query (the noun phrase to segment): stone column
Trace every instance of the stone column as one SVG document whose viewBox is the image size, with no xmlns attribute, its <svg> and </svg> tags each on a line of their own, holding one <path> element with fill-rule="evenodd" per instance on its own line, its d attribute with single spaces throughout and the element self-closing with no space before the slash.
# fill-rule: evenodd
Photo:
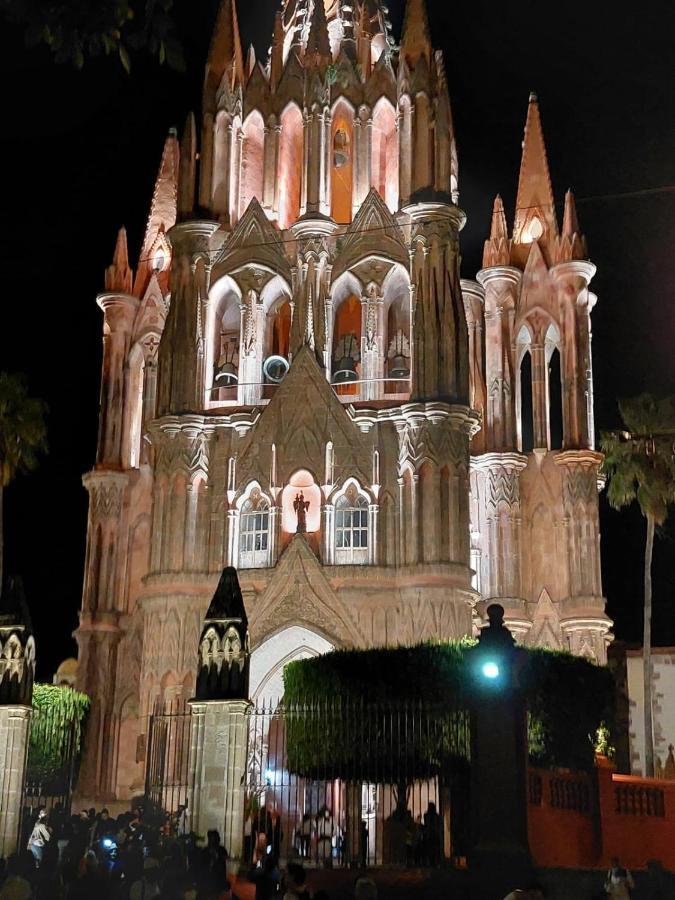
<svg viewBox="0 0 675 900">
<path fill-rule="evenodd" d="M 17 851 L 18 845 L 27 757 L 30 721 L 32 712 L 31 706 L 9 705 L 0 705 L 0 770 L 2 774 L 0 781 L 0 853 L 4 859 Z"/>
<path fill-rule="evenodd" d="M 485 331 L 485 381 L 487 394 L 484 422 L 485 435 L 484 439 L 486 451 L 501 451 L 513 448 L 516 444 L 514 421 L 515 377 L 510 361 L 512 357 L 511 346 L 516 337 L 510 334 L 510 314 L 514 308 L 522 274 L 516 267 L 494 266 L 480 270 L 476 277 L 485 291 L 484 301 Z"/>
<path fill-rule="evenodd" d="M 588 286 L 596 270 L 593 263 L 581 259 L 555 265 L 550 272 L 559 289 L 560 307 L 562 311 L 561 356 L 563 391 L 563 404 L 564 448 L 590 447 L 589 423 L 592 419 L 592 408 L 588 408 L 592 398 L 592 380 L 590 350 L 590 311 L 593 305 L 589 300 Z"/>
<path fill-rule="evenodd" d="M 97 298 L 97 302 L 104 314 L 103 356 L 100 405 L 101 412 L 97 459 L 97 465 L 110 465 L 121 468 L 122 460 L 121 456 L 125 399 L 124 394 L 125 377 L 124 372 L 134 319 L 139 303 L 138 298 L 130 295 L 110 292 L 101 294 Z"/>
<path fill-rule="evenodd" d="M 205 618 L 199 645 L 196 697 L 189 702 L 192 722 L 189 762 L 190 784 L 188 806 L 192 831 L 202 836 L 212 829 L 217 830 L 232 862 L 241 859 L 243 852 L 243 835 L 248 729 L 250 655 L 247 617 L 236 572 L 233 567 L 226 567 L 223 572 Z"/>
<path fill-rule="evenodd" d="M 8 579 L 0 597 L 0 855 L 4 858 L 17 851 L 19 838 L 32 706 L 32 697 L 35 668 L 35 647 L 21 583 L 18 579 Z"/>
<path fill-rule="evenodd" d="M 247 753 L 249 701 L 244 700 L 191 700 L 189 704 L 191 713 L 190 770 L 191 778 L 188 804 L 192 831 L 202 836 L 212 829 L 217 830 L 231 859 L 241 859 L 243 852 L 243 837 L 246 763 Z"/>
<path fill-rule="evenodd" d="M 472 465 L 483 482 L 482 494 L 484 507 L 483 514 L 488 527 L 487 561 L 488 565 L 488 583 L 483 590 L 487 604 L 496 601 L 504 607 L 506 625 L 518 639 L 522 639 L 532 626 L 523 596 L 521 546 L 520 472 L 527 466 L 527 457 L 516 453 L 487 453 L 472 458 Z"/>
<path fill-rule="evenodd" d="M 565 549 L 569 572 L 569 595 L 561 601 L 561 627 L 571 651 L 578 655 L 591 656 L 599 663 L 605 663 L 609 631 L 612 623 L 605 613 L 605 600 L 602 594 L 600 557 L 600 534 L 598 504 L 598 474 L 603 458 L 600 453 L 586 450 L 557 453 L 554 458 L 557 465 L 561 468 L 563 500 L 567 541 Z"/>
</svg>

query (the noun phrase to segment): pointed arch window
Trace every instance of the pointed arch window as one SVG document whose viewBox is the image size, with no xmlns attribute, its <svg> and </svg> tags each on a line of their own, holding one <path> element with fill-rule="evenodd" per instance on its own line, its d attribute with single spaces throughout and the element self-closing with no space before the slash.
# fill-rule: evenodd
<svg viewBox="0 0 675 900">
<path fill-rule="evenodd" d="M 270 524 L 270 504 L 256 487 L 241 506 L 239 528 L 239 568 L 262 568 L 270 565 L 270 549 L 271 545 Z"/>
<path fill-rule="evenodd" d="M 355 485 L 350 485 L 346 492 L 337 501 L 335 507 L 335 564 L 362 564 L 368 562 L 369 534 L 369 506 L 367 498 L 360 493 Z"/>
</svg>

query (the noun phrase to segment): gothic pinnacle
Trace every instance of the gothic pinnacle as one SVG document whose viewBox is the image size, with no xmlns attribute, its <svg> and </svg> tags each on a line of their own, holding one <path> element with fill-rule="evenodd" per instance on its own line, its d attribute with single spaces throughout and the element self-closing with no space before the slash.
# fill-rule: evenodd
<svg viewBox="0 0 675 900">
<path fill-rule="evenodd" d="M 306 49 L 306 59 L 313 60 L 319 62 L 332 62 L 332 57 L 324 4 L 323 0 L 314 0 L 311 17 L 309 33 Z"/>
<path fill-rule="evenodd" d="M 411 69 L 415 66 L 420 57 L 424 56 L 428 65 L 430 65 L 432 50 L 428 17 L 425 0 L 407 0 L 401 40 L 401 52 Z"/>
<path fill-rule="evenodd" d="M 553 196 L 546 151 L 537 98 L 535 94 L 530 93 L 526 123 L 525 127 L 514 224 L 514 240 L 521 242 L 523 229 L 536 215 L 540 220 L 541 227 L 552 234 L 557 234 L 557 226 Z"/>
<path fill-rule="evenodd" d="M 503 202 L 500 194 L 497 194 L 494 200 L 490 236 L 490 240 L 493 240 L 508 237 L 508 233 L 506 220 Z"/>
<path fill-rule="evenodd" d="M 228 83 L 229 89 L 233 90 L 236 84 L 243 82 L 244 64 L 235 0 L 221 0 L 217 16 L 206 67 L 204 89 L 204 105 L 205 111 L 215 112 L 217 93 L 225 74 L 229 74 Z"/>
<path fill-rule="evenodd" d="M 565 197 L 562 231 L 562 236 L 571 237 L 575 234 L 578 234 L 580 230 L 576 210 L 576 206 L 574 196 L 571 189 L 566 192 Z"/>
<path fill-rule="evenodd" d="M 106 291 L 118 291 L 122 293 L 131 293 L 133 278 L 133 273 L 129 265 L 127 238 L 126 229 L 122 226 L 118 232 L 115 248 L 113 256 L 112 265 L 106 269 L 105 276 L 105 287 Z"/>
</svg>

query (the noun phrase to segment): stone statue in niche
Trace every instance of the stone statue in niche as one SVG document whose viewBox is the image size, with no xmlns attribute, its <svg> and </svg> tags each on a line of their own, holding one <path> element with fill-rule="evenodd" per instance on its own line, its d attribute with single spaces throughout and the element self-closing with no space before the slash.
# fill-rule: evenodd
<svg viewBox="0 0 675 900">
<path fill-rule="evenodd" d="M 297 516 L 297 524 L 296 533 L 306 533 L 306 513 L 310 505 L 310 501 L 305 501 L 303 492 L 301 491 L 295 497 L 293 507 Z"/>
</svg>

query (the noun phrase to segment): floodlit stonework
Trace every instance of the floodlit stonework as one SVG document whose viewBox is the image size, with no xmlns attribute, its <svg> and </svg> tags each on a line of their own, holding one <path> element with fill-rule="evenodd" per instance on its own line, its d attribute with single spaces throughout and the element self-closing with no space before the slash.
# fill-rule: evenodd
<svg viewBox="0 0 675 900">
<path fill-rule="evenodd" d="M 82 797 L 126 798 L 143 789 L 147 716 L 156 703 L 193 698 L 203 616 L 223 566 L 237 567 L 249 620 L 252 695 L 279 698 L 285 662 L 338 647 L 407 643 L 476 633 L 491 598 L 505 606 L 507 622 L 520 640 L 560 647 L 603 661 L 609 626 L 600 584 L 597 484 L 600 456 L 593 450 L 589 282 L 593 274 L 569 194 L 561 232 L 557 226 L 536 99 L 529 106 L 515 223 L 510 235 L 499 199 L 477 281 L 459 278 L 459 234 L 466 216 L 459 207 L 457 153 L 442 54 L 432 49 L 424 0 L 409 0 L 400 45 L 395 43 L 383 3 L 336 0 L 285 2 L 275 18 L 270 55 L 263 64 L 241 50 L 234 0 L 222 0 L 207 65 L 201 119 L 189 116 L 181 140 L 171 133 L 165 144 L 138 266 L 132 273 L 123 229 L 98 302 L 103 312 L 104 349 L 97 465 L 83 479 L 90 496 L 85 578 L 79 629 L 78 687 L 94 697 L 79 788 Z"/>
</svg>

